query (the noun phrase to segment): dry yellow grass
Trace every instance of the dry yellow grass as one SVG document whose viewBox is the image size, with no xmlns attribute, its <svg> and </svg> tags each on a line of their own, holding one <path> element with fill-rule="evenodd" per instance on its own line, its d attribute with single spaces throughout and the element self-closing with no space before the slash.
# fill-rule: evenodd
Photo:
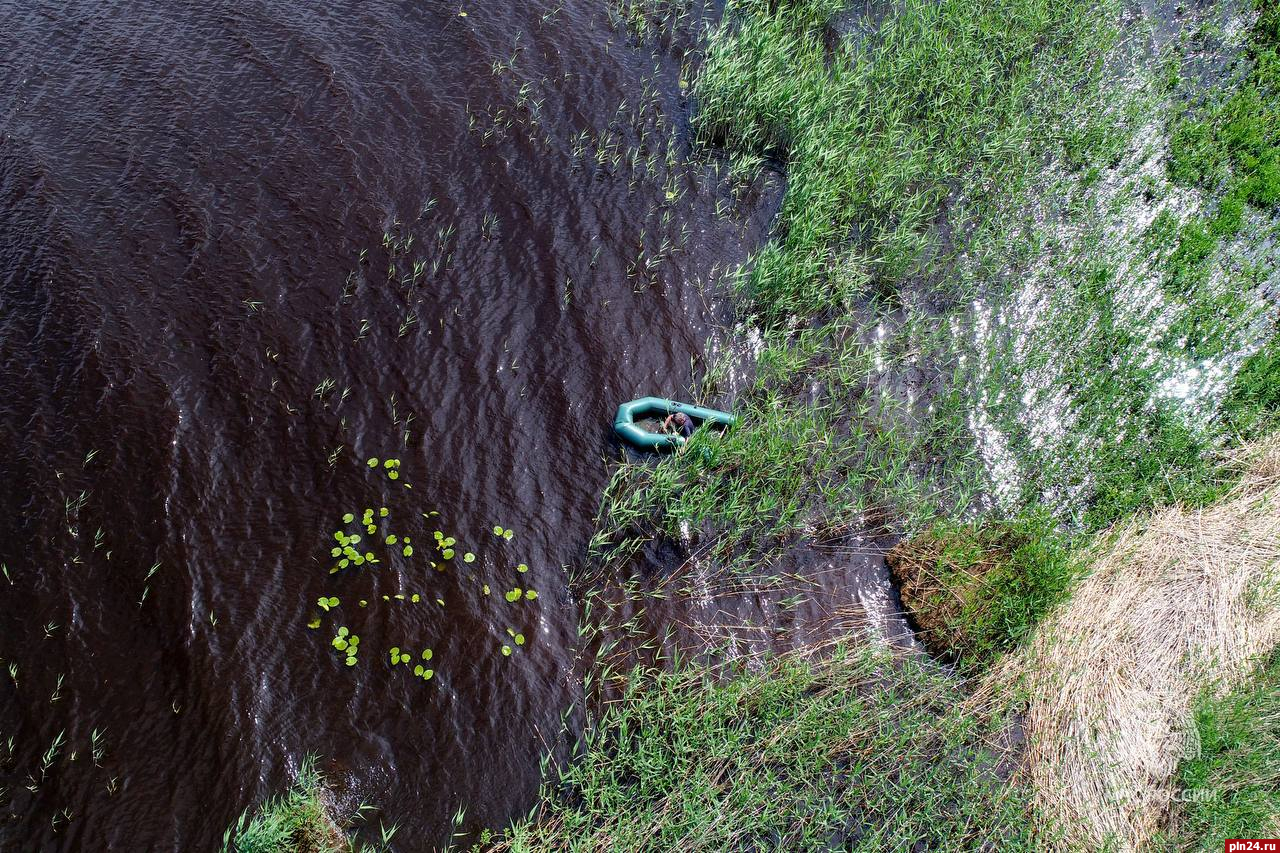
<svg viewBox="0 0 1280 853">
<path fill-rule="evenodd" d="M 1029 698 L 1025 766 L 1040 819 L 1054 828 L 1054 848 L 1139 850 L 1159 826 L 1174 796 L 1174 774 L 1182 756 L 1198 748 L 1190 707 L 1202 689 L 1225 689 L 1247 673 L 1256 659 L 1280 642 L 1280 601 L 1275 594 L 1280 560 L 1280 437 L 1274 436 L 1240 451 L 1236 460 L 1244 472 L 1242 482 L 1227 498 L 1204 510 L 1169 508 L 1119 526 L 1098 548 L 1093 570 L 1073 596 L 1047 620 L 1028 649 L 1000 666 L 986 682 L 986 696 L 1020 687 Z"/>
</svg>

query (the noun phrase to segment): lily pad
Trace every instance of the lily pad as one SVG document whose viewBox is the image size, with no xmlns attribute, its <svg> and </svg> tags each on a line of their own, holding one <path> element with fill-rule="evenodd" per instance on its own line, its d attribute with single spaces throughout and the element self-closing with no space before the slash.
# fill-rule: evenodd
<svg viewBox="0 0 1280 853">
<path fill-rule="evenodd" d="M 414 666 L 414 672 L 415 676 L 422 676 L 424 671 L 424 667 L 420 664 Z"/>
<path fill-rule="evenodd" d="M 528 564 L 520 563 L 516 568 L 519 573 L 527 573 L 529 569 Z"/>
<path fill-rule="evenodd" d="M 505 530 L 500 526 L 494 526 L 493 533 L 498 536 L 502 536 Z"/>
<path fill-rule="evenodd" d="M 307 623 L 307 627 L 311 629 L 315 629 L 319 627 L 321 623 L 321 618 L 316 618 Z"/>
<path fill-rule="evenodd" d="M 413 547 L 410 545 L 405 545 L 402 550 L 403 556 L 407 557 L 411 557 L 413 554 Z"/>
<path fill-rule="evenodd" d="M 379 459 L 376 457 L 372 457 L 367 460 L 368 466 L 372 468 L 377 466 L 379 463 Z"/>
<path fill-rule="evenodd" d="M 447 560 L 452 558 L 454 555 L 453 549 L 449 548 L 445 548 L 442 553 L 442 557 Z"/>
<path fill-rule="evenodd" d="M 512 650 L 511 646 L 504 644 L 501 648 L 502 654 L 508 657 L 512 654 Z"/>
<path fill-rule="evenodd" d="M 476 558 L 474 553 L 468 552 L 465 553 L 463 558 L 464 562 L 468 563 L 472 563 Z"/>
<path fill-rule="evenodd" d="M 513 602 L 517 600 L 521 597 L 522 591 L 517 587 L 505 593 L 505 597 L 508 602 Z"/>
<path fill-rule="evenodd" d="M 525 643 L 525 636 L 521 633 L 517 633 L 514 638 L 517 645 L 523 646 Z"/>
<path fill-rule="evenodd" d="M 535 600 L 538 598 L 538 594 L 535 590 L 527 589 L 524 594 L 526 599 L 531 600 Z"/>
<path fill-rule="evenodd" d="M 422 653 L 422 660 L 431 660 L 433 656 L 433 650 L 427 647 Z"/>
<path fill-rule="evenodd" d="M 398 472 L 394 469 L 388 472 L 388 478 L 392 480 L 397 480 L 399 476 Z"/>
<path fill-rule="evenodd" d="M 343 522 L 348 524 L 354 521 L 354 513 L 345 513 L 343 516 Z"/>
</svg>

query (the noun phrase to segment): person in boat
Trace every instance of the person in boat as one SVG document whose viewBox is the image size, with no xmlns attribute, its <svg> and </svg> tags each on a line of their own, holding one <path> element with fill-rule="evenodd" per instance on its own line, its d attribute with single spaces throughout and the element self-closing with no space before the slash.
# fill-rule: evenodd
<svg viewBox="0 0 1280 853">
<path fill-rule="evenodd" d="M 669 415 L 662 424 L 661 431 L 666 432 L 670 431 L 681 435 L 686 438 L 690 437 L 694 433 L 695 426 L 692 418 L 682 412 L 676 412 Z"/>
</svg>

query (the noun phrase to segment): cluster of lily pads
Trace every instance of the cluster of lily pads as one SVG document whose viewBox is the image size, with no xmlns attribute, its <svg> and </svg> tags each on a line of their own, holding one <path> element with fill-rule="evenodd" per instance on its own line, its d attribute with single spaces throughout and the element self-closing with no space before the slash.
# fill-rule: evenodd
<svg viewBox="0 0 1280 853">
<path fill-rule="evenodd" d="M 514 628 L 509 627 L 505 630 L 517 646 L 524 646 L 526 642 L 525 634 L 516 632 Z M 513 652 L 512 646 L 504 643 L 501 647 L 501 652 L 504 657 L 510 657 Z"/>
<path fill-rule="evenodd" d="M 412 657 L 407 651 L 403 651 L 398 647 L 392 647 L 390 651 L 390 660 L 392 665 L 406 665 L 411 662 Z M 415 665 L 413 671 L 415 677 L 419 677 L 428 682 L 434 675 L 434 670 L 427 667 L 422 663 Z M 422 651 L 421 656 L 422 661 L 430 661 L 433 656 L 433 649 L 427 648 Z"/>
<path fill-rule="evenodd" d="M 390 480 L 394 481 L 399 479 L 399 473 L 400 461 L 397 457 L 396 459 L 386 459 L 381 461 L 382 468 Z M 376 457 L 370 457 L 367 461 L 368 467 L 375 469 L 379 467 L 379 459 Z"/>
<path fill-rule="evenodd" d="M 390 524 L 391 510 L 387 507 L 365 507 L 358 520 L 354 512 L 343 513 L 341 527 L 332 534 L 336 544 L 329 550 L 333 561 L 328 573 L 335 574 L 345 569 L 381 565 L 373 544 L 379 540 L 389 556 L 398 550 L 401 557 L 410 559 L 414 554 L 412 537 L 378 527 L 385 518 Z M 435 673 L 427 664 L 432 659 L 433 650 L 425 648 L 418 659 L 406 649 L 396 646 L 388 651 L 392 667 L 413 664 L 414 677 L 430 681 Z M 437 529 L 433 534 L 437 559 L 428 561 L 433 569 L 444 571 L 446 561 L 453 560 L 457 553 L 457 539 Z M 358 661 L 359 638 L 343 626 L 338 628 L 331 645 L 345 657 L 346 666 L 354 666 Z M 370 457 L 367 461 L 368 468 L 384 472 L 390 480 L 399 480 L 400 460 Z M 526 636 L 509 626 L 506 630 L 510 641 L 500 644 L 501 655 L 510 657 L 515 649 L 526 645 Z M 508 603 L 538 599 L 537 591 L 516 586 L 503 594 Z M 422 592 L 382 594 L 383 601 L 406 601 L 416 604 L 425 600 Z M 318 608 L 327 614 L 340 605 L 338 597 L 325 595 L 316 600 Z M 492 529 L 493 536 L 510 542 L 516 533 L 511 529 L 496 524 Z M 463 563 L 470 564 L 476 561 L 476 554 L 467 550 L 460 555 Z M 319 614 L 307 624 L 311 628 L 319 628 L 323 617 Z M 529 572 L 528 564 L 520 563 L 515 568 L 518 574 Z M 421 515 L 429 522 L 440 513 L 432 511 Z M 483 593 L 488 596 L 492 591 L 488 584 L 482 584 Z M 359 607 L 368 607 L 368 600 L 359 599 Z M 437 596 L 435 602 L 443 608 L 445 601 Z"/>
<path fill-rule="evenodd" d="M 336 635 L 330 643 L 341 653 L 345 653 L 347 666 L 354 666 L 357 662 L 358 647 L 360 639 L 358 635 L 351 634 L 348 628 L 344 626 L 338 626 Z"/>
</svg>

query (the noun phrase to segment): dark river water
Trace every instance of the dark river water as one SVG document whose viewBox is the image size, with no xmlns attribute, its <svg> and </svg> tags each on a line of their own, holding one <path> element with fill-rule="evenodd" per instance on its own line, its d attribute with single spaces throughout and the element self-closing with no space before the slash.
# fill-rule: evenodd
<svg viewBox="0 0 1280 853">
<path fill-rule="evenodd" d="M 681 395 L 695 376 L 709 329 L 724 318 L 699 287 L 762 240 L 778 187 L 736 203 L 712 167 L 685 160 L 690 145 L 680 38 L 638 37 L 600 2 L 366 1 L 342 3 L 0 0 L 0 780 L 0 847 L 25 850 L 211 850 L 242 809 L 287 785 L 304 754 L 318 753 L 346 805 L 373 803 L 371 823 L 399 821 L 398 849 L 430 849 L 447 842 L 460 807 L 463 829 L 498 827 L 534 803 L 542 755 L 563 742 L 561 715 L 581 693 L 572 658 L 578 616 L 563 569 L 581 557 L 616 447 L 608 429 L 616 403 L 643 394 Z M 335 531 L 364 535 L 357 551 L 379 561 L 330 573 Z M 340 626 L 361 638 L 354 666 L 330 643 Z M 452 561 L 435 546 L 435 532 L 456 539 Z M 413 675 L 428 647 L 432 680 Z M 393 667 L 392 646 L 414 658 Z"/>
</svg>

